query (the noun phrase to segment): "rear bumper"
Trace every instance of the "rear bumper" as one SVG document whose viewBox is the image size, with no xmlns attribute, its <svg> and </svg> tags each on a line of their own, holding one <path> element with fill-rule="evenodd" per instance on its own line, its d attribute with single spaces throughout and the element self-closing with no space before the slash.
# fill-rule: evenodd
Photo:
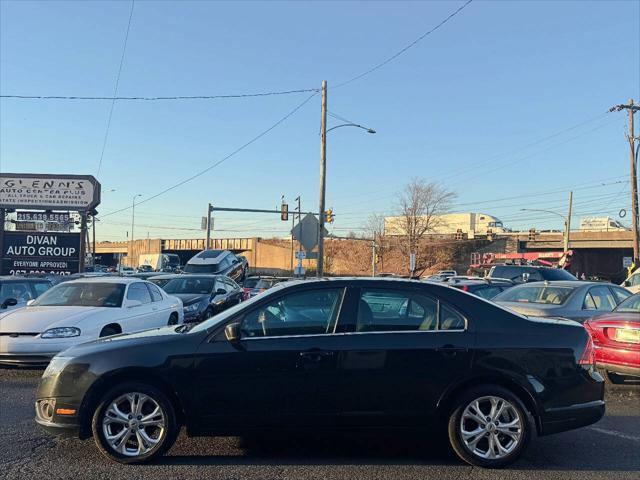
<svg viewBox="0 0 640 480">
<path fill-rule="evenodd" d="M 611 363 L 606 363 L 598 362 L 597 367 L 610 372 L 619 374 L 624 375 L 635 376 L 640 377 L 640 366 L 635 366 L 623 365 Z"/>
<path fill-rule="evenodd" d="M 553 408 L 546 410 L 541 421 L 541 428 L 540 435 L 548 435 L 578 428 L 593 424 L 600 420 L 605 415 L 605 402 L 602 400 L 595 400 L 595 401 L 563 407 Z"/>
</svg>

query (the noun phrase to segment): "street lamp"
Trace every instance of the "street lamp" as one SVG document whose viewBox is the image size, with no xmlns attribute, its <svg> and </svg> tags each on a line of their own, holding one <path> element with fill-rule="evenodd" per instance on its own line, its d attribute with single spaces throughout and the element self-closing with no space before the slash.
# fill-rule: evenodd
<svg viewBox="0 0 640 480">
<path fill-rule="evenodd" d="M 553 211 L 540 209 L 531 209 L 523 208 L 519 210 L 522 211 L 541 212 L 555 215 L 563 219 L 564 223 L 565 230 L 563 235 L 564 245 L 563 249 L 565 253 L 568 251 L 570 228 L 568 218 L 561 214 Z"/>
<path fill-rule="evenodd" d="M 326 134 L 334 129 L 345 127 L 354 127 L 362 129 L 371 134 L 376 134 L 375 130 L 361 125 L 349 122 L 344 124 L 338 125 L 328 129 L 326 127 L 326 120 L 327 108 L 326 95 L 327 85 L 325 80 L 322 84 L 322 101 L 321 124 L 321 136 L 320 175 L 320 190 L 319 213 L 318 246 L 317 277 L 322 277 L 324 272 L 324 235 L 325 213 L 326 174 Z"/>
<path fill-rule="evenodd" d="M 142 196 L 142 194 L 137 194 L 133 196 L 132 203 L 132 217 L 131 238 L 131 247 L 130 251 L 131 255 L 131 261 L 133 261 L 134 232 L 135 214 L 135 199 Z M 133 267 L 133 264 L 129 266 Z"/>
</svg>

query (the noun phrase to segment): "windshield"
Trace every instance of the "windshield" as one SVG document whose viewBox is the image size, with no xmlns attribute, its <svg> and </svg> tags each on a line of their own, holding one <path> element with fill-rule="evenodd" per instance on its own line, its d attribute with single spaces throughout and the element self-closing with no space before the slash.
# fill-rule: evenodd
<svg viewBox="0 0 640 480">
<path fill-rule="evenodd" d="M 215 278 L 202 278 L 184 277 L 182 278 L 176 278 L 167 282 L 163 287 L 166 293 L 173 294 L 209 294 L 214 290 Z"/>
<path fill-rule="evenodd" d="M 19 303 L 27 302 L 33 298 L 32 292 L 30 287 L 28 283 L 24 282 L 15 281 L 0 284 L 0 303 L 4 302 L 6 299 L 11 298 L 15 299 Z"/>
<path fill-rule="evenodd" d="M 176 254 L 169 254 L 166 256 L 167 260 L 167 264 L 170 266 L 179 266 L 180 264 L 180 257 Z"/>
<path fill-rule="evenodd" d="M 569 287 L 547 286 L 548 285 L 538 286 L 525 285 L 527 286 L 516 287 L 506 290 L 494 298 L 495 301 L 526 303 L 560 305 L 564 304 L 574 290 Z"/>
<path fill-rule="evenodd" d="M 184 272 L 189 273 L 217 273 L 219 270 L 219 264 L 187 264 L 184 269 Z"/>
<path fill-rule="evenodd" d="M 621 313 L 640 313 L 640 295 L 636 294 L 628 298 L 618 305 L 619 306 L 613 310 Z"/>
<path fill-rule="evenodd" d="M 88 282 L 76 283 L 67 282 L 53 287 L 36 299 L 32 304 L 34 306 L 72 306 L 95 307 L 110 307 L 117 308 L 121 307 L 125 289 L 125 285 L 118 283 L 106 283 Z"/>
</svg>

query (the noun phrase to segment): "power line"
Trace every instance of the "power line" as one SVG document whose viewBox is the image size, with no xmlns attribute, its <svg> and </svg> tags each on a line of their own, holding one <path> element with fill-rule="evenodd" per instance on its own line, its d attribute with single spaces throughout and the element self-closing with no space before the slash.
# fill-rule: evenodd
<svg viewBox="0 0 640 480">
<path fill-rule="evenodd" d="M 189 182 L 213 169 L 249 146 L 273 130 L 293 115 L 314 97 L 318 93 L 314 92 L 301 103 L 283 117 L 268 128 L 221 159 L 208 167 L 185 179 L 137 203 L 139 205 L 150 201 L 172 190 Z M 127 207 L 107 213 L 101 216 L 102 218 L 121 212 L 126 211 L 132 208 L 131 206 L 127 206 Z"/>
<path fill-rule="evenodd" d="M 121 73 L 125 56 L 129 35 L 134 8 L 135 0 L 131 0 L 131 4 L 129 16 L 119 65 L 114 88 L 114 98 L 111 103 L 102 147 L 100 155 L 99 163 L 96 175 L 97 179 L 100 174 L 105 150 L 108 139 L 112 117 L 116 100 L 115 99 L 117 95 Z"/>
<path fill-rule="evenodd" d="M 474 0 L 469 0 L 461 6 L 434 27 L 424 33 L 409 44 L 388 58 L 367 70 L 345 81 L 339 83 L 331 88 L 334 89 L 344 86 L 372 73 L 397 58 L 408 50 L 413 47 L 425 38 L 433 33 L 448 22 L 457 15 L 470 4 Z"/>
<path fill-rule="evenodd" d="M 112 100 L 123 101 L 162 101 L 185 100 L 209 100 L 224 99 L 243 98 L 260 97 L 295 94 L 301 93 L 318 92 L 318 88 L 311 88 L 309 89 L 303 89 L 279 91 L 239 94 L 202 95 L 184 96 L 131 96 L 127 97 L 121 96 L 114 96 L 110 97 L 104 96 L 61 96 L 39 95 L 0 95 L 0 98 L 11 99 L 59 100 L 114 101 Z"/>
</svg>

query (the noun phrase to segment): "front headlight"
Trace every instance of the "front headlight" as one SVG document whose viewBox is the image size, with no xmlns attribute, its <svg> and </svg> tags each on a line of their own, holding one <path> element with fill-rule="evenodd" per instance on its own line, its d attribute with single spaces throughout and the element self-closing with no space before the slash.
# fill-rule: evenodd
<svg viewBox="0 0 640 480">
<path fill-rule="evenodd" d="M 72 358 L 70 357 L 64 357 L 54 356 L 47 367 L 43 373 L 42 378 L 44 378 L 56 375 L 62 371 Z"/>
<path fill-rule="evenodd" d="M 184 311 L 185 313 L 189 313 L 198 311 L 200 305 L 199 303 L 195 303 L 184 307 Z"/>
<path fill-rule="evenodd" d="M 60 327 L 56 328 L 52 328 L 42 333 L 41 338 L 67 338 L 79 336 L 81 333 L 81 329 L 74 327 Z"/>
</svg>

